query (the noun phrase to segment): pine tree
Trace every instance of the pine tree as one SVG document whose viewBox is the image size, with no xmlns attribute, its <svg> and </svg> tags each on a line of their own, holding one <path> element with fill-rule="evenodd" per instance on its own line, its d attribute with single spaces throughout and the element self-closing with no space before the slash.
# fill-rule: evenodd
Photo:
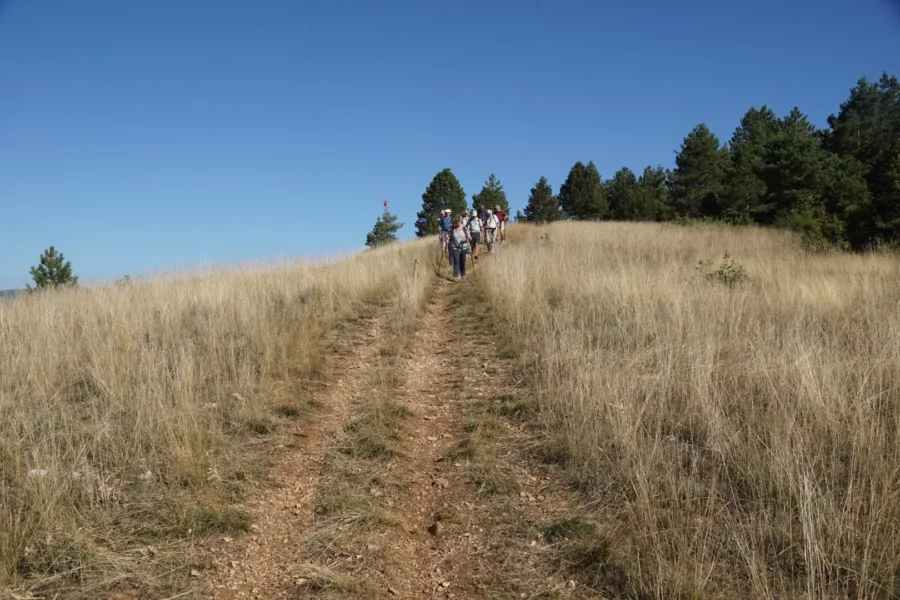
<svg viewBox="0 0 900 600">
<path fill-rule="evenodd" d="M 852 156 L 866 169 L 865 178 L 870 199 L 868 205 L 855 212 L 852 222 L 848 222 L 848 235 L 856 246 L 861 247 L 884 241 L 897 241 L 900 237 L 900 80 L 884 73 L 876 84 L 862 77 L 851 91 L 848 100 L 841 104 L 839 113 L 828 118 L 831 129 L 824 137 L 829 149 L 841 156 Z"/>
<path fill-rule="evenodd" d="M 676 216 L 672 205 L 669 191 L 671 176 L 671 172 L 661 166 L 654 167 L 646 166 L 638 181 L 643 205 L 642 211 L 647 219 L 655 219 L 659 221 L 671 220 Z"/>
<path fill-rule="evenodd" d="M 723 189 L 724 173 L 728 153 L 720 146 L 718 138 L 703 123 L 694 128 L 684 140 L 676 159 L 676 168 L 672 175 L 672 192 L 673 200 L 680 214 L 687 217 L 692 218 L 716 214 Z"/>
<path fill-rule="evenodd" d="M 388 211 L 387 201 L 384 201 L 384 214 L 378 217 L 372 231 L 367 234 L 366 241 L 366 246 L 372 247 L 376 247 L 397 241 L 396 233 L 405 225 L 397 222 L 398 217 Z"/>
<path fill-rule="evenodd" d="M 646 194 L 637 177 L 629 168 L 623 167 L 614 175 L 613 179 L 606 182 L 606 189 L 610 207 L 611 218 L 619 220 L 653 220 L 657 219 L 658 209 L 655 198 L 650 194 Z"/>
<path fill-rule="evenodd" d="M 885 72 L 877 83 L 871 83 L 864 77 L 859 80 L 856 87 L 851 90 L 850 98 L 841 104 L 839 114 L 830 116 L 828 121 L 833 130 L 828 137 L 832 150 L 841 155 L 851 155 L 868 167 L 873 178 L 869 183 L 878 183 L 874 180 L 886 176 L 890 169 L 889 165 L 900 148 L 900 81 L 895 77 L 889 77 Z"/>
<path fill-rule="evenodd" d="M 560 207 L 567 216 L 576 219 L 601 219 L 606 217 L 608 212 L 608 204 L 599 172 L 592 161 L 585 165 L 579 161 L 571 168 L 567 178 L 559 190 L 559 201 Z"/>
<path fill-rule="evenodd" d="M 719 213 L 725 219 L 742 222 L 750 218 L 766 200 L 768 190 L 760 175 L 763 165 L 763 157 L 766 142 L 779 130 L 779 122 L 773 111 L 764 105 L 760 109 L 752 108 L 743 116 L 729 143 L 729 147 L 731 158 L 725 172 L 725 190 L 720 200 Z"/>
<path fill-rule="evenodd" d="M 831 245 L 843 245 L 847 243 L 853 246 L 863 246 L 869 243 L 871 236 L 866 227 L 871 207 L 871 201 L 865 177 L 866 171 L 864 165 L 851 156 L 841 156 L 831 153 L 826 153 L 821 168 L 818 193 L 822 208 L 814 237 Z"/>
<path fill-rule="evenodd" d="M 753 209 L 754 216 L 758 222 L 765 224 L 780 222 L 794 212 L 807 213 L 815 206 L 821 205 L 823 184 L 822 177 L 824 164 L 827 157 L 819 135 L 803 113 L 796 106 L 790 114 L 779 121 L 778 130 L 765 143 L 762 158 L 762 165 L 758 173 L 767 190 L 764 202 Z"/>
<path fill-rule="evenodd" d="M 422 195 L 422 210 L 417 213 L 416 228 L 416 236 L 421 237 L 437 234 L 439 230 L 438 221 L 441 209 L 449 208 L 454 215 L 460 215 L 467 209 L 465 192 L 456 177 L 448 167 L 437 173 Z"/>
<path fill-rule="evenodd" d="M 36 289 L 53 288 L 64 286 L 77 286 L 78 277 L 73 276 L 71 262 L 65 260 L 64 255 L 56 251 L 55 246 L 51 246 L 40 256 L 40 264 L 31 268 L 30 273 L 34 281 Z M 35 288 L 28 287 L 29 292 Z"/>
<path fill-rule="evenodd" d="M 529 222 L 539 223 L 555 221 L 561 218 L 561 214 L 559 206 L 559 201 L 554 195 L 551 187 L 543 175 L 531 190 L 524 212 L 525 219 Z"/>
<path fill-rule="evenodd" d="M 509 212 L 509 204 L 503 186 L 492 172 L 485 183 L 481 191 L 472 195 L 472 208 L 478 210 L 482 205 L 487 209 L 493 210 L 498 206 L 508 214 Z"/>
</svg>

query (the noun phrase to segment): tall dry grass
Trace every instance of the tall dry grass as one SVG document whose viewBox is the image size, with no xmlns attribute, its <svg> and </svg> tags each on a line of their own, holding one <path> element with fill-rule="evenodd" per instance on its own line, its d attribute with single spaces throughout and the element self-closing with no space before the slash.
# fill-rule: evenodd
<svg viewBox="0 0 900 600">
<path fill-rule="evenodd" d="M 251 267 L 96 288 L 37 294 L 0 305 L 0 589 L 22 586 L 50 587 L 68 597 L 89 597 L 123 586 L 165 589 L 171 569 L 184 581 L 184 543 L 187 538 L 213 531 L 241 531 L 249 525 L 237 504 L 250 481 L 263 469 L 278 436 L 269 436 L 281 422 L 301 414 L 309 405 L 309 385 L 321 374 L 328 333 L 337 322 L 358 316 L 367 304 L 399 300 L 398 306 L 419 306 L 422 285 L 414 282 L 414 260 L 424 264 L 431 245 L 416 241 L 321 264 L 297 263 Z"/>
<path fill-rule="evenodd" d="M 602 525 L 602 538 L 582 566 L 584 576 L 595 585 L 634 598 L 891 598 L 900 594 L 900 269 L 896 255 L 807 254 L 790 234 L 756 229 L 629 224 L 562 223 L 544 227 L 518 226 L 510 233 L 514 241 L 490 262 L 482 282 L 502 330 L 508 333 L 539 396 L 542 415 L 557 451 L 595 496 L 594 516 Z M 726 252 L 748 271 L 750 281 L 731 287 L 696 270 L 699 261 L 711 260 L 713 272 Z"/>
</svg>

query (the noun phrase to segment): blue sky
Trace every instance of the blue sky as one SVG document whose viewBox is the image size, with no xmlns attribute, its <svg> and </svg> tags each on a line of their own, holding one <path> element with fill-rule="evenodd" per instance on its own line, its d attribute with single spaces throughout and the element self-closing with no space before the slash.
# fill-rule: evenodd
<svg viewBox="0 0 900 600">
<path fill-rule="evenodd" d="M 359 249 L 386 199 L 405 224 L 402 237 L 411 237 L 423 190 L 438 170 L 452 168 L 470 197 L 493 171 L 502 180 L 514 210 L 524 206 L 530 187 L 544 174 L 557 190 L 573 162 L 594 160 L 605 178 L 624 166 L 673 165 L 674 151 L 694 124 L 705 122 L 725 141 L 749 106 L 767 103 L 780 115 L 797 105 L 821 126 L 861 75 L 900 74 L 900 16 L 886 0 L 759 0 L 755 2 L 548 0 L 425 2 L 222 0 L 0 0 L 0 289 L 24 286 L 42 250 L 53 243 L 85 281 L 194 265 Z"/>
</svg>

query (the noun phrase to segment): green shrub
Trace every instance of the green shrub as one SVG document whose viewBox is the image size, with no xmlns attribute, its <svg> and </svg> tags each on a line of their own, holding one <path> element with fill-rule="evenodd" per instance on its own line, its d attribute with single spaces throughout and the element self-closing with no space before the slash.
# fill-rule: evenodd
<svg viewBox="0 0 900 600">
<path fill-rule="evenodd" d="M 726 251 L 723 257 L 722 261 L 715 270 L 710 270 L 712 266 L 712 261 L 699 261 L 695 268 L 703 275 L 706 280 L 721 283 L 732 288 L 749 281 L 749 274 L 745 268 L 730 257 Z"/>
</svg>

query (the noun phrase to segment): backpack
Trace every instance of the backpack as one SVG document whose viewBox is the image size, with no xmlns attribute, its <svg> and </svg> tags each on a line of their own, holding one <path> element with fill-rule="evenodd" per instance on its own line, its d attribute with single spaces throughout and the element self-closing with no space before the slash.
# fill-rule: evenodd
<svg viewBox="0 0 900 600">
<path fill-rule="evenodd" d="M 450 243 L 452 247 L 456 248 L 461 251 L 468 251 L 468 243 L 467 236 L 464 236 L 461 241 L 457 242 L 455 233 L 459 230 L 453 230 L 450 234 Z"/>
</svg>

